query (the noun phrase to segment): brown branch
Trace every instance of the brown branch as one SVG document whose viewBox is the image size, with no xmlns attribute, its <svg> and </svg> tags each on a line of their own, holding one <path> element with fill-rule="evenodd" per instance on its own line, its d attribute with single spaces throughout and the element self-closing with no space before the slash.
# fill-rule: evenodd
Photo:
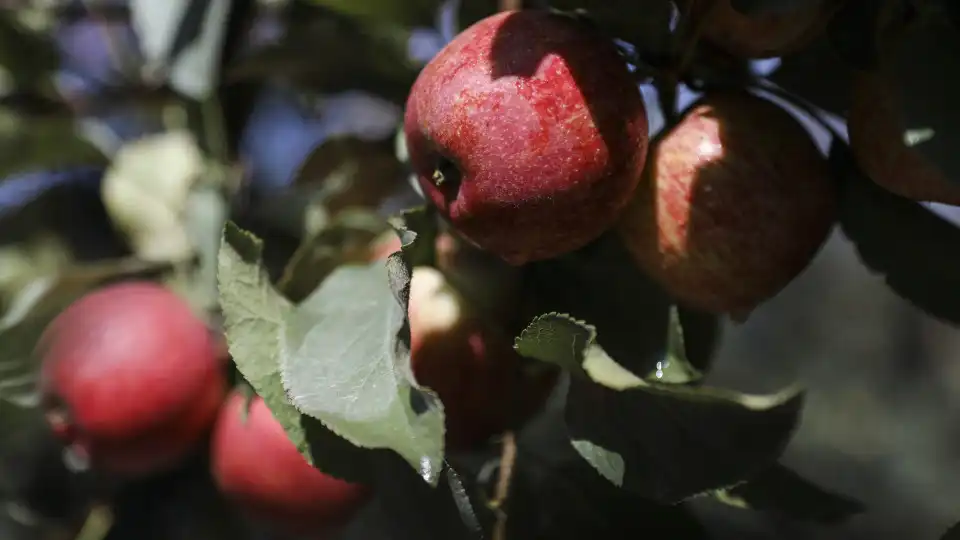
<svg viewBox="0 0 960 540">
<path fill-rule="evenodd" d="M 523 0 L 499 0 L 499 11 L 514 11 L 519 10 L 523 8 Z"/>
</svg>

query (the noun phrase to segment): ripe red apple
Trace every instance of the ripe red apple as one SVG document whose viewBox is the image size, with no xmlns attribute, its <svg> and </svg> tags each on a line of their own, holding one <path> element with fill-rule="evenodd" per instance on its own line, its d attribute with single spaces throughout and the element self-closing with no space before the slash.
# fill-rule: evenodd
<svg viewBox="0 0 960 540">
<path fill-rule="evenodd" d="M 777 11 L 754 14 L 743 14 L 734 9 L 728 0 L 682 0 L 686 8 L 706 14 L 707 19 L 703 22 L 702 33 L 704 40 L 733 55 L 744 58 L 766 58 L 779 56 L 795 51 L 804 46 L 824 30 L 830 17 L 834 12 L 834 7 L 827 1 L 805 3 L 802 7 L 787 11 Z"/>
<path fill-rule="evenodd" d="M 611 226 L 639 181 L 646 153 L 648 132 L 646 112 L 639 90 L 613 42 L 572 18 L 540 10 L 504 11 L 475 23 L 452 40 L 421 72 L 408 97 L 404 126 L 410 160 L 425 195 L 463 237 L 514 265 L 557 256 L 588 244 Z"/>
<path fill-rule="evenodd" d="M 691 108 L 678 125 L 653 145 L 644 180 L 619 224 L 619 233 L 638 264 L 681 303 L 704 311 L 729 315 L 741 321 L 760 303 L 775 295 L 806 267 L 827 238 L 836 218 L 837 196 L 824 158 L 801 125 L 775 104 L 745 92 L 710 93 Z"/>
<path fill-rule="evenodd" d="M 960 206 L 960 187 L 948 179 L 938 166 L 904 141 L 904 124 L 901 117 L 897 95 L 883 71 L 858 71 L 854 76 L 852 90 L 852 103 L 848 115 L 848 132 L 852 152 L 864 173 L 886 190 L 912 200 L 938 202 Z"/>
<path fill-rule="evenodd" d="M 254 396 L 247 405 L 246 396 L 234 391 L 224 404 L 214 431 L 211 447 L 211 462 L 212 474 L 218 487 L 227 498 L 252 515 L 291 534 L 323 537 L 346 523 L 369 499 L 371 492 L 368 486 L 350 483 L 330 476 L 311 466 L 297 450 L 262 398 Z"/>
<path fill-rule="evenodd" d="M 86 458 L 98 470 L 123 476 L 141 476 L 174 467 L 202 442 L 212 424 L 227 389 L 221 347 L 204 323 L 179 296 L 159 284 L 148 282 L 127 282 L 106 286 L 77 300 L 51 322 L 40 339 L 36 352 L 42 360 L 41 387 L 49 421 L 56 435 L 76 453 Z"/>
<path fill-rule="evenodd" d="M 437 393 L 444 405 L 446 418 L 446 447 L 455 450 L 466 450 L 484 442 L 493 436 L 520 425 L 541 407 L 556 383 L 558 371 L 548 364 L 534 363 L 520 356 L 513 348 L 513 331 L 519 316 L 519 278 L 515 274 L 496 272 L 495 267 L 470 266 L 483 258 L 482 251 L 470 254 L 471 247 L 447 232 L 438 237 L 438 267 L 416 266 L 412 277 L 408 312 L 411 332 L 411 364 L 416 381 Z M 383 239 L 372 246 L 371 258 L 384 258 L 399 249 L 399 240 Z M 468 285 L 477 294 L 485 290 L 488 294 L 485 302 L 475 302 L 454 285 L 454 278 Z"/>
</svg>

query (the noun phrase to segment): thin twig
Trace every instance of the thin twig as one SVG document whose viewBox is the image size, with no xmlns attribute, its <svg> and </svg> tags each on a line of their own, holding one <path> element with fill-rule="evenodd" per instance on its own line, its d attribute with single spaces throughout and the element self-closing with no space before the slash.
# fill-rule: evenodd
<svg viewBox="0 0 960 540">
<path fill-rule="evenodd" d="M 491 540 L 506 540 L 506 524 L 508 516 L 504 508 L 509 496 L 510 489 L 517 452 L 517 446 L 514 432 L 510 431 L 503 436 L 501 458 L 498 479 L 493 499 L 490 504 L 497 514 L 497 518 L 493 528 Z"/>
<path fill-rule="evenodd" d="M 523 0 L 499 0 L 499 11 L 514 11 L 519 10 L 523 8 Z"/>
</svg>

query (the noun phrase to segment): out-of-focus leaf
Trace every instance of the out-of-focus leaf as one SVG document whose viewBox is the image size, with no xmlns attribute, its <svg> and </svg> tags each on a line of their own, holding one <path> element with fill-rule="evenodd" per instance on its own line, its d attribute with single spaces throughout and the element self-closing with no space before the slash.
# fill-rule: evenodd
<svg viewBox="0 0 960 540">
<path fill-rule="evenodd" d="M 407 26 L 426 25 L 433 22 L 437 8 L 440 6 L 441 2 L 437 0 L 407 0 L 403 1 L 389 0 L 306 0 L 311 3 L 347 16 L 375 20 L 381 22 Z"/>
<path fill-rule="evenodd" d="M 295 308 L 292 304 L 273 290 L 261 261 L 262 243 L 256 238 L 230 223 L 225 227 L 219 258 L 220 303 L 225 320 L 225 331 L 231 357 L 242 375 L 264 401 L 303 456 L 316 467 L 334 476 L 354 481 L 370 482 L 369 467 L 363 452 L 343 439 L 333 434 L 317 420 L 301 414 L 288 398 L 283 386 L 281 372 L 281 342 L 285 328 L 285 320 Z"/>
<path fill-rule="evenodd" d="M 517 341 L 517 350 L 526 356 L 566 366 L 580 365 L 571 382 L 565 414 L 572 444 L 585 460 L 613 484 L 660 502 L 673 503 L 704 492 L 736 484 L 776 462 L 790 438 L 799 419 L 804 395 L 795 388 L 788 388 L 772 395 L 747 395 L 724 389 L 648 383 L 617 364 L 596 342 L 596 330 L 591 326 L 559 314 L 548 314 L 537 318 Z"/>
<path fill-rule="evenodd" d="M 144 56 L 154 69 L 163 70 L 165 77 L 173 88 L 184 95 L 197 100 L 205 99 L 214 88 L 219 76 L 219 62 L 231 0 L 172 0 L 159 3 L 148 0 L 130 0 L 131 19 L 139 37 Z"/>
<path fill-rule="evenodd" d="M 72 117 L 64 116 L 25 116 L 10 108 L 0 108 L 0 178 L 5 178 L 18 173 L 40 169 L 52 169 L 75 166 L 91 165 L 95 166 L 107 164 L 107 160 L 101 151 L 78 131 L 77 125 Z"/>
<path fill-rule="evenodd" d="M 730 5 L 740 13 L 747 14 L 782 13 L 783 14 L 802 9 L 818 4 L 822 4 L 823 0 L 730 0 Z"/>
<path fill-rule="evenodd" d="M 407 42 L 410 32 L 404 29 L 369 21 L 360 22 L 334 16 L 312 16 L 308 13 L 291 19 L 287 33 L 276 43 L 254 51 L 229 68 L 225 76 L 228 82 L 248 80 L 277 79 L 289 81 L 304 89 L 324 93 L 334 93 L 350 89 L 366 91 L 402 104 L 420 68 L 407 54 Z M 342 49 L 345 43 L 349 43 L 350 55 L 330 53 Z"/>
<path fill-rule="evenodd" d="M 0 68 L 3 72 L 4 87 L 0 92 L 4 94 L 12 90 L 32 89 L 42 85 L 58 66 L 59 59 L 54 42 L 41 32 L 27 27 L 19 20 L 17 10 L 5 9 L 0 12 Z M 6 87 L 9 83 L 12 87 Z"/>
<path fill-rule="evenodd" d="M 846 496 L 828 491 L 811 482 L 785 466 L 777 464 L 754 476 L 745 482 L 734 487 L 717 491 L 710 494 L 717 500 L 729 505 L 741 508 L 769 512 L 802 521 L 832 524 L 841 522 L 865 510 L 862 503 Z"/>
<path fill-rule="evenodd" d="M 933 316 L 956 324 L 960 322 L 960 254 L 951 247 L 960 244 L 960 230 L 917 203 L 894 195 L 877 186 L 858 169 L 848 147 L 841 141 L 835 139 L 830 154 L 830 160 L 840 180 L 840 222 L 843 233 L 854 244 L 863 263 L 873 271 L 883 275 L 888 286 L 899 295 Z"/>
<path fill-rule="evenodd" d="M 960 540 L 960 523 L 957 523 L 949 528 L 944 534 L 941 538 L 941 540 Z"/>
</svg>

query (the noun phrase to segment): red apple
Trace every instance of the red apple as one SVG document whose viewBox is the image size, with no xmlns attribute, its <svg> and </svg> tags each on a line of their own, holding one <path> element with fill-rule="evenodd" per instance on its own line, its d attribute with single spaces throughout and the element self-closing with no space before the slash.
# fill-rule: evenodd
<svg viewBox="0 0 960 540">
<path fill-rule="evenodd" d="M 806 2 L 801 8 L 785 11 L 777 11 L 754 14 L 743 14 L 734 9 L 728 0 L 683 0 L 679 3 L 695 13 L 704 13 L 706 17 L 702 29 L 702 36 L 705 40 L 730 54 L 745 58 L 766 58 L 779 56 L 798 50 L 822 32 L 834 11 L 832 3 L 824 0 L 817 2 Z"/>
<path fill-rule="evenodd" d="M 919 201 L 928 201 L 960 205 L 960 187 L 949 180 L 938 166 L 916 150 L 907 145 L 904 140 L 904 126 L 899 107 L 898 96 L 883 71 L 857 71 L 853 80 L 851 108 L 848 113 L 848 130 L 851 149 L 862 171 L 884 189 L 906 198 Z"/>
<path fill-rule="evenodd" d="M 620 234 L 638 264 L 681 303 L 703 311 L 729 315 L 741 321 L 760 303 L 772 297 L 804 270 L 828 236 L 836 220 L 837 205 L 836 194 L 825 159 L 801 125 L 776 104 L 744 92 L 708 94 L 693 106 L 675 127 L 653 146 L 644 181 L 618 227 Z"/>
<path fill-rule="evenodd" d="M 141 476 L 174 467 L 201 443 L 214 421 L 227 387 L 220 345 L 204 323 L 181 298 L 163 286 L 149 282 L 128 282 L 104 287 L 77 300 L 50 323 L 39 341 L 37 352 L 42 359 L 41 387 L 51 426 L 60 439 L 99 470 L 123 476 Z"/>
<path fill-rule="evenodd" d="M 320 538 L 344 525 L 369 499 L 371 492 L 367 486 L 349 483 L 326 474 L 311 466 L 296 449 L 261 397 L 253 396 L 247 409 L 247 398 L 239 392 L 233 392 L 224 404 L 215 428 L 211 448 L 211 464 L 214 480 L 224 495 L 252 515 L 288 533 Z"/>
<path fill-rule="evenodd" d="M 501 12 L 478 22 L 454 38 L 421 72 L 408 97 L 404 126 L 410 161 L 425 195 L 462 236 L 514 265 L 557 256 L 581 247 L 598 237 L 612 225 L 638 183 L 645 159 L 648 133 L 646 112 L 639 90 L 613 42 L 578 20 L 545 11 Z"/>
</svg>

